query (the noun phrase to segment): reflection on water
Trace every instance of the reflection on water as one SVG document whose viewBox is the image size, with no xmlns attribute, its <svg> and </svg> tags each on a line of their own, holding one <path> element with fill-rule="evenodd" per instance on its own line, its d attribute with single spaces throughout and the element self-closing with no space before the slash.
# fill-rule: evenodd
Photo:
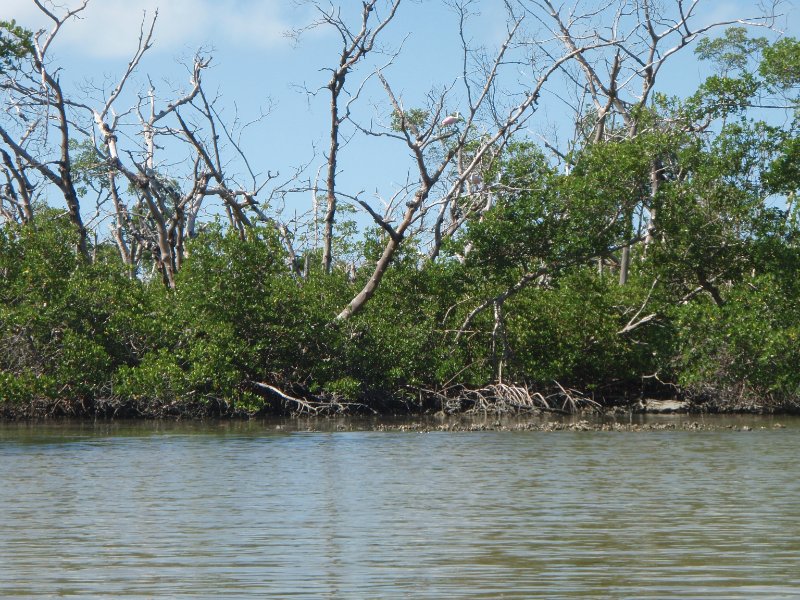
<svg viewBox="0 0 800 600">
<path fill-rule="evenodd" d="M 572 432 L 393 433 L 362 431 L 298 431 L 289 424 L 0 425 L 0 597 L 283 598 L 427 598 L 651 598 L 662 597 L 795 598 L 800 596 L 800 472 L 797 461 L 800 423 L 783 418 L 784 430 L 750 419 L 754 431 Z"/>
</svg>

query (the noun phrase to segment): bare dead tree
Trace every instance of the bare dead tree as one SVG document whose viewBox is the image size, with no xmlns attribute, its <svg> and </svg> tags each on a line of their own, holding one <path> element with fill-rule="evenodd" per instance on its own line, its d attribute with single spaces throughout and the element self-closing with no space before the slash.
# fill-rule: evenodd
<svg viewBox="0 0 800 600">
<path fill-rule="evenodd" d="M 35 218 L 32 206 L 36 194 L 45 195 L 48 184 L 54 184 L 64 196 L 69 217 L 80 233 L 79 252 L 89 260 L 88 233 L 84 224 L 76 178 L 97 193 L 95 218 L 113 217 L 108 232 L 133 277 L 145 259 L 150 258 L 166 285 L 173 288 L 185 254 L 185 240 L 194 234 L 198 216 L 209 199 L 217 199 L 228 216 L 231 227 L 243 233 L 254 219 L 274 224 L 292 255 L 290 233 L 274 218 L 267 215 L 256 197 L 278 175 L 255 173 L 240 143 L 241 130 L 266 116 L 242 125 L 226 125 L 215 105 L 219 98 L 211 98 L 203 87 L 202 77 L 212 59 L 199 53 L 189 66 L 189 87 L 164 98 L 152 83 L 138 92 L 127 90 L 135 85 L 134 76 L 151 45 L 159 13 L 143 17 L 137 47 L 113 87 L 96 87 L 68 96 L 62 88 L 63 71 L 49 63 L 47 52 L 62 27 L 87 7 L 88 1 L 58 17 L 45 4 L 35 0 L 38 8 L 55 24 L 49 33 L 40 32 L 33 37 L 34 51 L 2 77 L 0 88 L 5 95 L 4 112 L 0 119 L 0 216 L 25 223 Z M 230 172 L 234 163 L 245 171 L 246 185 L 238 172 Z M 93 231 L 93 238 L 104 237 L 104 232 Z"/>
<path fill-rule="evenodd" d="M 287 230 L 265 214 L 256 197 L 275 176 L 269 170 L 265 176 L 259 176 L 253 171 L 239 143 L 228 126 L 223 122 L 215 106 L 217 99 L 210 99 L 202 85 L 202 76 L 211 59 L 198 54 L 192 62 L 189 91 L 168 102 L 159 102 L 153 83 L 134 110 L 138 116 L 141 142 L 138 152 L 128 151 L 123 154 L 117 148 L 114 128 L 95 118 L 107 149 L 109 163 L 136 192 L 137 205 L 147 218 L 133 220 L 131 211 L 124 211 L 130 230 L 140 243 L 146 246 L 154 256 L 166 284 L 173 288 L 175 284 L 175 274 L 181 267 L 185 254 L 185 239 L 194 235 L 198 216 L 207 198 L 215 197 L 220 200 L 232 227 L 243 236 L 252 223 L 249 211 L 258 220 L 273 223 L 283 235 Z M 160 168 L 155 155 L 161 139 L 173 143 L 182 149 L 192 169 L 184 175 L 183 186 L 173 174 Z M 228 174 L 222 141 L 226 141 L 246 166 L 251 181 L 247 186 L 240 183 L 236 177 Z M 284 240 L 291 252 L 291 241 L 284 235 Z"/>
<path fill-rule="evenodd" d="M 2 156 L 2 164 L 1 169 L 6 183 L 0 189 L 0 214 L 6 221 L 26 224 L 33 221 L 33 198 L 35 187 L 26 173 L 29 168 L 18 154 L 13 157 L 4 149 L 0 149 L 0 156 Z"/>
<path fill-rule="evenodd" d="M 357 23 L 351 24 L 342 14 L 342 8 L 331 4 L 325 6 L 315 0 L 311 3 L 320 15 L 311 25 L 294 33 L 298 35 L 306 30 L 321 27 L 331 27 L 342 40 L 337 62 L 335 66 L 324 69 L 332 74 L 325 88 L 330 96 L 330 140 L 327 159 L 325 185 L 327 206 L 323 221 L 323 243 L 322 264 L 325 273 L 330 273 L 333 261 L 332 250 L 334 226 L 337 208 L 337 190 L 336 183 L 339 155 L 342 139 L 341 127 L 350 117 L 353 98 L 343 106 L 342 100 L 348 75 L 375 49 L 378 38 L 395 16 L 402 0 L 363 0 L 360 16 Z"/>
<path fill-rule="evenodd" d="M 778 2 L 772 2 L 763 16 L 695 25 L 700 0 L 685 3 L 681 0 L 656 4 L 647 0 L 624 0 L 602 7 L 579 12 L 580 4 L 556 8 L 549 0 L 537 1 L 519 0 L 518 4 L 529 18 L 545 25 L 550 35 L 568 51 L 583 48 L 558 66 L 577 91 L 578 103 L 575 107 L 576 126 L 586 123 L 588 111 L 583 108 L 585 99 L 592 108 L 589 133 L 576 138 L 580 144 L 594 144 L 612 140 L 633 139 L 642 132 L 641 114 L 656 89 L 657 75 L 670 57 L 710 30 L 728 25 L 771 26 Z M 617 253 L 621 284 L 627 282 L 631 247 L 654 238 L 656 231 L 656 202 L 665 167 L 656 156 L 650 168 L 650 193 L 642 210 L 650 213 L 643 233 L 630 228 L 619 244 L 605 249 L 607 254 L 595 257 L 605 261 Z M 466 332 L 477 316 L 495 306 L 495 331 L 497 327 L 497 306 L 529 286 L 537 284 L 551 269 L 550 265 L 542 265 L 520 276 L 516 283 L 481 302 L 470 311 L 456 332 L 456 341 Z M 642 316 L 653 288 L 642 306 L 618 333 L 624 335 L 658 318 L 654 313 Z M 699 290 L 706 290 L 718 304 L 722 300 L 713 282 L 701 277 Z M 634 199 L 621 198 L 619 205 L 629 223 L 635 213 Z M 562 160 L 567 161 L 567 150 L 561 150 L 545 141 L 545 145 Z M 551 62 L 555 57 L 539 39 L 528 42 L 548 53 Z M 583 82 L 576 76 L 575 66 L 583 76 Z M 591 260 L 591 256 L 579 257 L 578 261 Z"/>
<path fill-rule="evenodd" d="M 326 158 L 323 268 L 330 271 L 336 205 L 345 197 L 363 208 L 386 235 L 386 242 L 368 283 L 336 317 L 343 320 L 359 311 L 373 295 L 398 249 L 411 237 L 426 240 L 429 259 L 436 259 L 445 240 L 454 235 L 471 219 L 479 219 L 493 206 L 495 183 L 486 178 L 510 141 L 528 125 L 546 84 L 557 74 L 565 74 L 582 106 L 577 117 L 591 126 L 583 144 L 636 137 L 640 131 L 639 112 L 653 96 L 658 75 L 666 61 L 702 34 L 727 24 L 769 25 L 771 16 L 706 23 L 698 20 L 700 0 L 655 3 L 648 0 L 620 0 L 594 9 L 581 2 L 570 8 L 556 6 L 549 0 L 506 0 L 507 36 L 494 54 L 471 46 L 468 30 L 473 4 L 468 0 L 450 0 L 461 45 L 461 71 L 451 83 L 429 94 L 422 120 L 403 104 L 403 95 L 390 84 L 390 68 L 374 71 L 362 79 L 362 85 L 349 93 L 346 83 L 354 70 L 376 52 L 376 45 L 398 11 L 400 0 L 366 0 L 361 2 L 358 18 L 347 19 L 337 6 L 311 2 L 321 17 L 310 27 L 329 26 L 342 40 L 326 87 L 330 100 L 330 146 Z M 152 82 L 133 105 L 123 106 L 134 75 L 151 44 L 157 15 L 142 23 L 138 46 L 116 84 L 98 100 L 67 98 L 47 53 L 62 26 L 86 7 L 87 0 L 61 18 L 37 0 L 38 7 L 54 24 L 50 32 L 36 35 L 36 50 L 26 65 L 3 78 L 2 88 L 7 98 L 0 126 L 0 215 L 9 220 L 31 221 L 35 197 L 53 183 L 63 194 L 69 216 L 80 233 L 79 252 L 88 257 L 86 226 L 83 221 L 71 145 L 76 138 L 91 142 L 103 175 L 102 192 L 114 221 L 109 232 L 124 262 L 133 270 L 149 255 L 168 286 L 172 286 L 185 254 L 185 240 L 194 234 L 201 211 L 215 201 L 240 235 L 254 220 L 272 223 L 281 234 L 293 270 L 299 270 L 289 229 L 278 217 L 268 215 L 258 197 L 276 175 L 254 173 L 245 153 L 215 107 L 217 99 L 208 95 L 201 82 L 211 59 L 198 55 L 189 67 L 189 88 L 166 97 L 158 94 Z M 359 194 L 348 194 L 337 188 L 337 172 L 346 121 L 361 135 L 385 137 L 402 144 L 412 159 L 409 178 L 382 210 L 376 209 Z M 380 81 L 392 123 L 384 126 L 360 121 L 350 112 L 367 81 Z M 651 195 L 641 201 L 650 218 L 646 237 L 631 231 L 627 238 L 652 240 L 655 234 L 655 213 L 662 168 L 654 162 L 651 174 Z M 231 150 L 247 172 L 246 183 L 231 168 L 226 152 Z M 624 245 L 619 260 L 621 281 L 627 277 L 630 248 Z M 443 127 L 442 116 L 460 107 L 461 121 Z M 527 37 L 523 24 L 540 28 L 539 37 Z M 523 73 L 523 87 L 515 90 L 507 77 L 519 82 Z M 566 160 L 567 150 L 549 146 Z M 171 146 L 167 161 L 160 147 Z"/>
<path fill-rule="evenodd" d="M 190 103 L 201 92 L 201 73 L 209 65 L 209 59 L 198 56 L 194 59 L 189 92 L 158 109 L 155 92 L 152 85 L 145 96 L 140 96 L 139 104 L 133 109 L 138 115 L 143 143 L 140 154 L 143 158 L 137 161 L 132 151 L 120 152 L 118 131 L 120 120 L 114 106 L 131 74 L 150 45 L 157 15 L 155 15 L 148 28 L 142 27 L 138 48 L 125 73 L 99 110 L 82 104 L 92 115 L 104 148 L 97 151 L 107 161 L 110 194 L 113 199 L 117 223 L 125 226 L 141 247 L 151 252 L 166 284 L 170 287 L 175 286 L 175 274 L 180 267 L 186 221 L 186 207 L 208 183 L 210 177 L 195 167 L 194 180 L 188 193 L 182 194 L 176 183 L 158 172 L 155 159 L 156 137 L 162 134 L 173 137 L 177 135 L 172 128 L 160 126 L 168 117 L 179 118 L 178 109 Z M 138 199 L 132 212 L 121 199 L 116 179 L 119 174 L 136 193 Z M 115 236 L 123 260 L 131 261 L 133 256 L 124 243 L 120 233 Z"/>
<path fill-rule="evenodd" d="M 50 30 L 40 30 L 33 35 L 33 50 L 0 83 L 0 88 L 6 96 L 6 114 L 11 120 L 10 124 L 0 123 L 0 137 L 5 145 L 2 151 L 3 167 L 6 183 L 3 198 L 23 220 L 31 221 L 31 192 L 39 185 L 31 180 L 30 174 L 36 172 L 40 178 L 56 186 L 63 196 L 69 217 L 78 232 L 77 252 L 86 260 L 90 260 L 87 231 L 82 219 L 80 201 L 75 187 L 70 146 L 72 126 L 68 115 L 69 101 L 65 96 L 57 72 L 50 69 L 48 51 L 63 26 L 86 8 L 88 0 L 84 0 L 77 8 L 66 11 L 62 16 L 58 16 L 38 0 L 33 0 L 37 7 L 52 23 Z M 51 134 L 56 136 L 58 140 L 55 150 L 47 143 Z"/>
<path fill-rule="evenodd" d="M 573 5 L 556 5 L 550 0 L 516 0 L 520 10 L 537 22 L 568 50 L 585 47 L 588 51 L 576 53 L 571 61 L 561 64 L 564 70 L 583 91 L 582 100 L 587 98 L 593 114 L 591 132 L 582 143 L 597 143 L 611 139 L 634 139 L 640 132 L 642 115 L 655 90 L 659 74 L 670 59 L 702 36 L 716 29 L 733 25 L 756 27 L 771 27 L 774 23 L 781 0 L 769 0 L 755 9 L 752 17 L 703 21 L 700 8 L 708 3 L 701 0 L 671 0 L 664 2 L 649 0 L 617 0 L 602 6 L 585 6 L 580 2 Z M 644 209 L 649 213 L 647 243 L 653 240 L 656 227 L 656 195 L 663 171 L 655 160 L 651 170 L 652 194 Z M 632 249 L 626 244 L 621 250 L 619 281 L 622 286 L 627 282 Z M 576 110 L 576 123 L 582 122 L 587 115 L 581 101 L 581 108 Z M 570 70 L 574 64 L 583 76 L 582 84 Z"/>
<path fill-rule="evenodd" d="M 402 141 L 410 152 L 416 171 L 414 190 L 402 213 L 391 220 L 382 216 L 361 202 L 376 222 L 387 234 L 387 240 L 371 276 L 362 289 L 338 315 L 336 320 L 346 320 L 361 310 L 375 293 L 396 252 L 408 236 L 414 233 L 413 227 L 422 225 L 427 212 L 442 206 L 450 206 L 461 194 L 465 185 L 482 164 L 506 145 L 511 138 L 530 119 L 545 83 L 562 65 L 587 49 L 581 46 L 566 52 L 540 69 L 518 100 L 504 110 L 494 101 L 493 92 L 498 84 L 505 58 L 524 18 L 509 10 L 509 24 L 506 38 L 498 50 L 477 87 L 472 87 L 467 95 L 468 108 L 463 117 L 463 126 L 457 127 L 441 123 L 447 99 L 447 91 L 432 99 L 426 113 L 430 116 L 424 124 L 417 124 L 403 105 L 401 99 L 392 89 L 385 77 L 381 79 L 393 110 L 394 129 L 377 130 L 360 126 L 360 130 L 367 135 L 387 137 Z M 474 132 L 485 109 L 493 116 L 492 130 L 476 136 Z M 430 196 L 438 189 L 442 190 L 434 201 Z M 446 173 L 452 173 L 452 180 L 444 182 Z M 432 147 L 441 147 L 439 152 L 431 152 Z"/>
</svg>

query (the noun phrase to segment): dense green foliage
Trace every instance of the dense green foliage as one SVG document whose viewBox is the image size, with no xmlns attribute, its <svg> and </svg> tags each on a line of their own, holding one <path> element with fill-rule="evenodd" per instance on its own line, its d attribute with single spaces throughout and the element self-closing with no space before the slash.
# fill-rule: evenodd
<svg viewBox="0 0 800 600">
<path fill-rule="evenodd" d="M 77 231 L 61 212 L 40 206 L 34 222 L 0 226 L 0 402 L 8 409 L 78 412 L 162 414 L 186 411 L 232 414 L 299 409 L 289 400 L 355 402 L 380 410 L 435 408 L 431 398 L 500 380 L 546 390 L 556 385 L 582 390 L 600 400 L 683 393 L 742 407 L 756 402 L 786 407 L 800 404 L 800 217 L 796 200 L 800 180 L 797 100 L 799 43 L 788 38 L 771 45 L 732 29 L 724 38 L 700 44 L 698 55 L 719 65 L 719 70 L 685 101 L 658 95 L 638 116 L 639 133 L 576 146 L 567 170 L 556 168 L 532 142 L 512 143 L 490 176 L 499 182 L 492 207 L 448 240 L 436 261 L 428 260 L 410 243 L 401 248 L 367 308 L 347 321 L 333 318 L 370 276 L 384 231 L 339 240 L 355 257 L 356 268 L 297 272 L 273 225 L 254 225 L 243 230 L 208 225 L 187 243 L 186 257 L 171 289 L 157 276 L 131 273 L 110 244 L 96 243 L 89 262 L 75 252 Z M 766 93 L 782 97 L 794 114 L 780 127 L 753 118 L 747 109 Z M 26 51 L 27 38 L 10 23 L 3 23 L 0 50 L 6 61 Z M 620 249 L 632 245 L 631 273 L 626 285 L 619 285 Z"/>
</svg>

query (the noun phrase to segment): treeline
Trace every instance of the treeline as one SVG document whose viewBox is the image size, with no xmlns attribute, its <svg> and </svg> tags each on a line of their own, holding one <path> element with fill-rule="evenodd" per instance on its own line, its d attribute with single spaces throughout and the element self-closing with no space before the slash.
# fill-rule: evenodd
<svg viewBox="0 0 800 600">
<path fill-rule="evenodd" d="M 610 83 L 583 64 L 600 108 L 580 111 L 575 142 L 563 152 L 519 136 L 520 114 L 503 122 L 496 137 L 479 131 L 477 102 L 460 122 L 441 124 L 442 103 L 406 111 L 383 80 L 394 113 L 387 132 L 406 144 L 420 171 L 419 183 L 392 215 L 382 215 L 355 197 L 376 223 L 364 233 L 344 220 L 343 193 L 324 194 L 331 230 L 318 243 L 306 238 L 225 176 L 215 138 L 205 139 L 180 111 L 196 105 L 212 126 L 217 122 L 197 80 L 183 100 L 142 120 L 142 154 L 120 153 L 110 108 L 90 111 L 95 137 L 78 139 L 75 115 L 87 107 L 71 102 L 42 62 L 42 39 L 10 22 L 2 24 L 0 73 L 7 103 L 0 131 L 4 181 L 0 207 L 0 409 L 7 414 L 228 415 L 292 412 L 463 410 L 494 400 L 506 407 L 536 404 L 560 408 L 589 404 L 630 404 L 649 396 L 684 396 L 713 409 L 796 409 L 800 403 L 800 223 L 796 197 L 800 182 L 798 87 L 800 83 L 800 42 L 789 37 L 771 43 L 736 27 L 697 44 L 697 58 L 713 62 L 717 72 L 685 99 L 654 92 L 654 72 L 640 72 L 648 87 L 637 101 L 624 100 L 617 84 L 625 73 L 619 65 L 609 71 Z M 160 170 L 153 156 L 157 134 L 185 142 L 196 160 L 188 181 Z M 84 223 L 80 202 L 93 193 L 107 201 L 114 221 L 109 231 Z M 31 101 L 25 110 L 51 110 L 48 128 L 55 143 L 37 136 L 16 102 L 23 95 Z M 200 201 L 209 196 L 222 199 L 217 218 L 200 223 Z M 47 201 L 51 189 L 62 192 L 66 209 Z M 22 84 L 37 76 L 49 95 Z M 531 110 L 537 97 L 516 106 Z M 176 120 L 159 131 L 161 117 Z"/>
<path fill-rule="evenodd" d="M 313 270 L 303 281 L 286 272 L 283 251 L 270 228 L 252 228 L 244 235 L 210 229 L 191 241 L 189 257 L 172 291 L 157 281 L 132 280 L 113 249 L 99 246 L 94 263 L 83 262 L 72 249 L 77 234 L 65 218 L 54 211 L 40 216 L 35 227 L 5 226 L 0 234 L 0 396 L 7 413 L 124 414 L 244 413 L 293 411 L 305 408 L 298 400 L 335 404 L 362 403 L 378 411 L 439 410 L 445 400 L 497 380 L 524 386 L 547 394 L 557 389 L 555 383 L 583 392 L 599 402 L 633 403 L 642 395 L 704 395 L 721 407 L 796 407 L 800 388 L 800 301 L 800 253 L 784 231 L 736 245 L 736 257 L 725 258 L 726 282 L 711 274 L 717 292 L 700 291 L 696 271 L 685 263 L 688 247 L 667 264 L 657 243 L 635 259 L 629 284 L 620 287 L 608 262 L 601 273 L 596 266 L 564 266 L 546 276 L 549 281 L 520 291 L 503 302 L 499 321 L 494 306 L 467 321 L 474 299 L 504 291 L 518 271 L 511 266 L 497 272 L 497 256 L 475 252 L 465 265 L 453 259 L 420 265 L 416 256 L 399 256 L 373 300 L 361 314 L 343 323 L 331 318 L 369 274 L 365 268 L 352 281 L 342 269 L 326 276 Z M 783 227 L 779 213 L 753 225 Z"/>
</svg>

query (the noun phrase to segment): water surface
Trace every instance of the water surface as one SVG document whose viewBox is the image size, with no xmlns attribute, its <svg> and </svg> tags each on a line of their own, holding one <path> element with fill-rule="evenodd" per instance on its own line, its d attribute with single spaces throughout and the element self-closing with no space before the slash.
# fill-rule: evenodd
<svg viewBox="0 0 800 600">
<path fill-rule="evenodd" d="M 0 425 L 0 597 L 163 598 L 658 598 L 800 598 L 800 422 L 747 419 L 754 431 L 562 432 L 516 432 L 422 433 L 350 431 L 352 424 L 312 425 L 321 431 L 302 431 L 309 423 L 139 424 Z"/>
</svg>

